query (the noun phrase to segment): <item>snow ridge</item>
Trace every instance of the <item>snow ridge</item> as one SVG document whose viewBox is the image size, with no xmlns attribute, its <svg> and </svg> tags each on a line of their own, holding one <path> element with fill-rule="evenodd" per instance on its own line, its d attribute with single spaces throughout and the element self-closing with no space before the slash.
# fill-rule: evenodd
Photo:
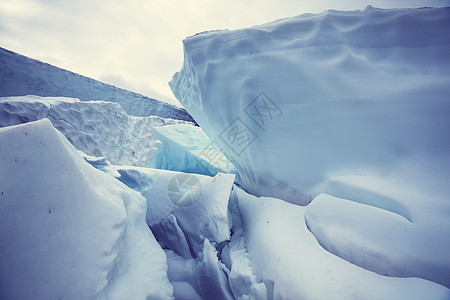
<svg viewBox="0 0 450 300">
<path fill-rule="evenodd" d="M 98 81 L 24 56 L 0 47 L 0 97 L 33 95 L 44 96 L 77 98 L 83 101 L 94 100 L 99 100 L 115 102 L 119 103 L 128 114 L 136 116 L 148 116 L 153 115 L 165 118 L 170 118 L 183 120 L 196 123 L 185 109 L 154 99 L 107 84 Z"/>
</svg>

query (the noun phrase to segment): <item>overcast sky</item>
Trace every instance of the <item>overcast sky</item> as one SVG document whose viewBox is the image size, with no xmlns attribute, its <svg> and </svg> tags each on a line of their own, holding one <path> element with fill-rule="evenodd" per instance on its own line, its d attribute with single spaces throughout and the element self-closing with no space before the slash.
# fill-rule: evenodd
<svg viewBox="0 0 450 300">
<path fill-rule="evenodd" d="M 263 1 L 247 0 L 196 0 L 192 1 L 172 0 L 0 0 L 0 46 L 27 56 L 41 60 L 65 69 L 152 97 L 172 103 L 176 101 L 169 88 L 167 83 L 180 68 L 183 60 L 182 39 L 201 31 L 217 29 L 235 29 L 264 23 L 277 19 L 309 12 L 320 12 L 326 9 L 336 9 L 351 10 L 362 9 L 369 4 L 373 6 L 386 8 L 397 7 L 450 6 L 450 0 L 315 0 L 305 1 L 297 0 Z"/>
</svg>

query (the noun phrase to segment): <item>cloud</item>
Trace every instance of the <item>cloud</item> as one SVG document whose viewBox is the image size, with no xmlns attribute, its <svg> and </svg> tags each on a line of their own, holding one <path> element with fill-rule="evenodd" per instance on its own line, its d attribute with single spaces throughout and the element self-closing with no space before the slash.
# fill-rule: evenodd
<svg viewBox="0 0 450 300">
<path fill-rule="evenodd" d="M 237 29 L 307 12 L 319 12 L 328 8 L 339 9 L 361 9 L 370 4 L 381 7 L 430 6 L 442 6 L 450 4 L 445 0 L 346 0 L 336 1 L 332 0 L 312 1 L 284 0 L 280 1 L 258 0 L 239 1 L 235 0 L 195 0 L 191 1 L 169 0 L 98 0 L 94 1 L 76 0 L 15 0 L 13 1 L 0 1 L 0 36 L 1 46 L 31 57 L 48 57 L 53 59 L 50 63 L 58 62 L 57 66 L 97 79 L 104 79 L 154 98 L 171 102 L 175 101 L 167 83 L 182 64 L 182 39 L 201 31 L 216 29 Z"/>
</svg>

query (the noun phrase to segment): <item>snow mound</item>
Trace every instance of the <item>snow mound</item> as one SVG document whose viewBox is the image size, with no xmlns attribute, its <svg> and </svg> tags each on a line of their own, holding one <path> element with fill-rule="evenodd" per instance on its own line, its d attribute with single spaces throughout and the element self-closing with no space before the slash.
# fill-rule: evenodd
<svg viewBox="0 0 450 300">
<path fill-rule="evenodd" d="M 234 189 L 243 220 L 247 242 L 247 248 L 256 270 L 268 288 L 269 299 L 294 299 L 443 299 L 449 299 L 449 289 L 432 282 L 416 278 L 402 278 L 386 277 L 369 271 L 352 264 L 324 250 L 309 231 L 304 220 L 304 215 L 307 208 L 296 205 L 274 198 L 264 197 L 258 198 L 239 189 Z"/>
<path fill-rule="evenodd" d="M 0 47 L 0 97 L 33 95 L 44 96 L 77 98 L 83 101 L 94 100 L 99 100 L 115 102 L 119 103 L 128 114 L 136 116 L 148 116 L 153 115 L 165 118 L 170 118 L 184 120 L 191 122 L 195 122 L 185 109 L 175 106 L 103 83 L 50 65 L 18 54 Z"/>
<path fill-rule="evenodd" d="M 291 202 L 307 204 L 321 192 L 318 187 L 332 177 L 360 174 L 383 176 L 392 172 L 397 164 L 409 165 L 410 174 L 421 174 L 421 162 L 426 159 L 438 163 L 450 160 L 450 97 L 450 8 L 397 9 L 385 10 L 369 7 L 365 10 L 349 12 L 329 11 L 319 14 L 308 14 L 280 20 L 263 25 L 235 31 L 215 31 L 198 34 L 184 40 L 184 61 L 181 71 L 175 74 L 170 84 L 175 95 L 216 145 L 223 150 L 238 171 L 245 190 L 256 195 L 273 196 Z M 448 171 L 423 174 L 422 181 L 437 181 L 448 185 Z"/>
<path fill-rule="evenodd" d="M 86 163 L 76 150 L 52 125 L 48 119 L 0 129 L 0 260 L 0 299 L 55 299 L 59 298 L 78 299 L 123 299 L 127 298 L 140 299 L 172 299 L 172 287 L 168 281 L 166 257 L 145 222 L 146 200 L 138 193 L 131 190 L 110 176 L 97 170 Z"/>
<path fill-rule="evenodd" d="M 166 119 L 157 116 L 143 117 L 129 116 L 119 104 L 105 101 L 82 101 L 73 98 L 53 97 L 25 96 L 23 97 L 8 97 L 0 98 L 0 127 L 8 126 L 38 120 L 44 118 L 49 118 L 55 127 L 79 150 L 91 156 L 104 157 L 113 164 L 121 165 L 150 166 L 161 168 L 159 164 L 155 165 L 158 155 L 155 147 L 159 143 L 154 137 L 153 127 L 171 124 L 188 123 L 180 120 Z"/>
<path fill-rule="evenodd" d="M 395 181 L 391 178 L 372 178 L 365 176 L 348 176 L 330 179 L 323 189 L 324 193 L 315 198 L 307 208 L 305 216 L 308 227 L 324 248 L 350 262 L 383 275 L 424 278 L 446 286 L 450 289 L 450 257 L 447 252 L 450 247 L 450 222 L 449 218 L 450 206 L 446 197 L 436 197 L 430 193 L 424 194 L 412 187 L 404 188 L 399 181 Z"/>
</svg>

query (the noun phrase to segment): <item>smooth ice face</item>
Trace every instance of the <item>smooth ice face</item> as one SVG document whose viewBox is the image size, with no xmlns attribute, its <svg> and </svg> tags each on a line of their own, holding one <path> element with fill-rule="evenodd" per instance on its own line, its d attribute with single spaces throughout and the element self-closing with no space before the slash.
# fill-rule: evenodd
<svg viewBox="0 0 450 300">
<path fill-rule="evenodd" d="M 438 182 L 445 185 L 450 175 L 448 170 L 422 170 L 423 161 L 432 161 L 438 165 L 449 161 L 450 145 L 450 97 L 450 8 L 438 8 L 381 10 L 368 7 L 365 11 L 348 12 L 330 11 L 315 15 L 307 14 L 237 31 L 216 31 L 199 34 L 184 40 L 184 63 L 182 69 L 173 78 L 170 85 L 177 99 L 184 105 L 215 144 L 225 153 L 236 168 L 247 191 L 257 195 L 274 196 L 292 202 L 306 204 L 320 193 L 320 185 L 332 177 L 351 175 L 384 175 L 398 172 L 398 165 L 407 166 L 408 173 L 396 173 L 401 177 L 416 177 L 417 182 Z"/>
<path fill-rule="evenodd" d="M 211 141 L 205 134 L 201 128 L 192 124 L 176 124 L 172 125 L 159 126 L 153 128 L 155 138 L 162 143 L 155 146 L 157 152 L 153 154 L 155 168 L 192 173 L 203 174 L 214 176 L 219 172 L 232 173 L 236 172 L 235 168 L 227 158 Z"/>
<path fill-rule="evenodd" d="M 128 188 L 110 176 L 90 166 L 67 140 L 52 125 L 47 118 L 39 121 L 0 129 L 0 283 L 0 298 L 5 299 L 126 299 L 172 299 L 172 287 L 168 281 L 166 257 L 145 222 L 146 200 L 138 193 Z"/>
</svg>

